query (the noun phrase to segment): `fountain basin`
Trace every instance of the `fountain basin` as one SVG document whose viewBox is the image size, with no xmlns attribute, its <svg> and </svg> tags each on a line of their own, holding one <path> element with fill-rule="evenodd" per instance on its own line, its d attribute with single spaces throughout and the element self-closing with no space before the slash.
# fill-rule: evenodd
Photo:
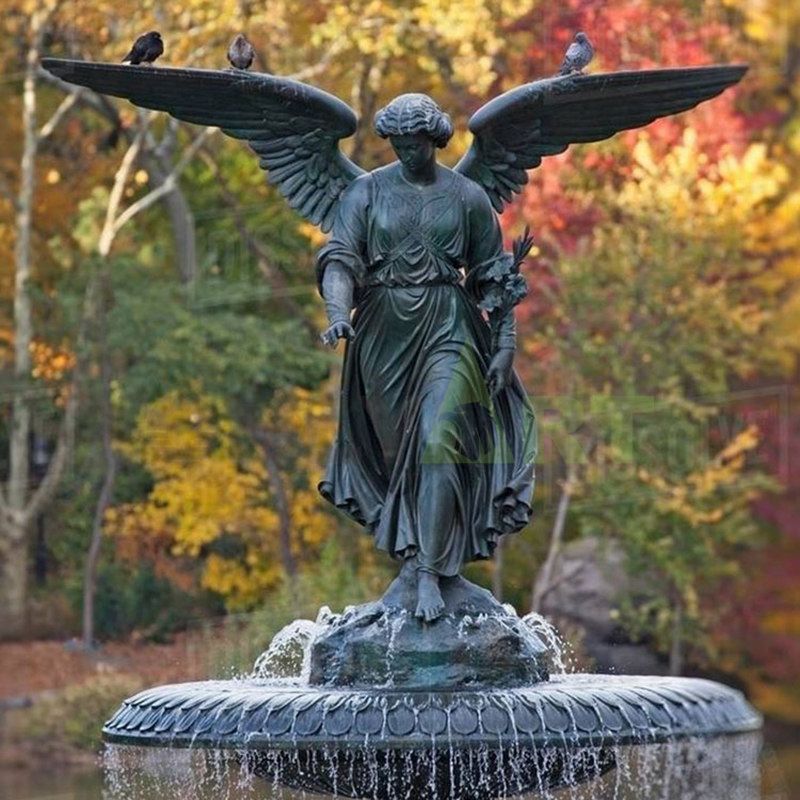
<svg viewBox="0 0 800 800">
<path fill-rule="evenodd" d="M 386 798 L 458 798 L 462 800 L 486 800 L 581 783 L 600 777 L 614 767 L 620 747 L 745 733 L 759 729 L 762 720 L 738 691 L 701 679 L 568 675 L 544 683 L 500 690 L 416 691 L 386 689 L 352 689 L 277 684 L 256 680 L 231 680 L 169 685 L 148 690 L 129 698 L 103 728 L 108 743 L 163 748 L 206 748 L 228 752 L 252 774 L 277 784 L 349 797 Z"/>
<path fill-rule="evenodd" d="M 288 625 L 257 663 L 254 676 L 244 679 L 178 684 L 146 690 L 127 700 L 102 730 L 107 743 L 152 748 L 195 748 L 227 754 L 248 773 L 276 784 L 336 795 L 381 800 L 488 800 L 589 782 L 621 763 L 623 747 L 645 752 L 662 743 L 715 739 L 758 730 L 762 720 L 738 691 L 701 679 L 562 674 L 561 656 L 555 634 L 542 619 L 521 618 L 482 589 L 459 577 L 442 582 L 445 614 L 431 626 L 414 617 L 416 576 L 405 569 L 378 602 L 352 607 L 339 616 L 322 609 L 317 622 Z M 281 678 L 271 667 L 275 657 L 295 647 L 289 661 L 300 671 Z"/>
</svg>

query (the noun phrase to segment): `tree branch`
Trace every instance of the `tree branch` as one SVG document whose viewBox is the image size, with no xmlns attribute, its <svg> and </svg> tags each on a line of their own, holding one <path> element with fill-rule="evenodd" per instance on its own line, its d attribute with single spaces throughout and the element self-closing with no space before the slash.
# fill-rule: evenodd
<svg viewBox="0 0 800 800">
<path fill-rule="evenodd" d="M 577 564 L 571 571 L 563 573 L 559 578 L 550 582 L 543 590 L 539 599 L 540 606 L 546 596 L 565 583 L 575 578 L 585 570 L 585 564 Z"/>
<path fill-rule="evenodd" d="M 68 95 L 75 95 L 78 101 L 93 108 L 97 112 L 116 123 L 120 122 L 119 117 L 113 104 L 104 96 L 91 91 L 87 91 L 82 87 L 76 91 L 76 86 L 65 81 L 39 66 L 37 70 L 37 78 L 53 87 L 58 89 Z"/>
<path fill-rule="evenodd" d="M 305 81 L 324 72 L 338 54 L 342 51 L 347 40 L 343 35 L 335 39 L 327 50 L 316 64 L 310 65 L 287 76 L 294 80 Z"/>
<path fill-rule="evenodd" d="M 37 138 L 37 143 L 40 144 L 50 137 L 60 123 L 66 116 L 76 105 L 80 97 L 83 93 L 83 89 L 77 88 L 64 98 L 56 110 L 49 119 L 42 127 L 38 133 Z"/>
<path fill-rule="evenodd" d="M 181 158 L 172 170 L 165 178 L 159 187 L 151 191 L 127 208 L 115 221 L 113 225 L 113 233 L 115 234 L 131 219 L 139 213 L 147 209 L 164 196 L 175 189 L 177 183 L 177 179 L 200 148 L 207 137 L 217 129 L 213 127 L 207 127 L 198 135 L 190 146 L 184 152 Z"/>
<path fill-rule="evenodd" d="M 285 277 L 272 261 L 262 243 L 247 225 L 240 202 L 228 186 L 226 180 L 208 147 L 203 145 L 198 155 L 214 176 L 223 201 L 230 212 L 237 231 L 243 242 L 256 261 L 259 270 L 266 283 L 272 287 L 276 294 L 282 294 L 286 304 L 315 339 L 317 331 L 305 312 L 289 295 L 291 289 L 287 284 Z"/>
<path fill-rule="evenodd" d="M 196 258 L 194 236 L 194 222 L 189 205 L 180 187 L 176 182 L 170 192 L 162 196 L 171 220 L 178 272 L 182 283 L 189 283 L 196 275 Z M 105 96 L 89 91 L 84 91 L 79 98 L 80 102 L 104 118 L 131 143 L 135 137 L 130 128 L 123 126 L 116 105 Z M 161 184 L 169 173 L 171 165 L 166 164 L 166 151 L 149 134 L 140 154 L 144 167 L 155 179 L 156 183 Z M 74 87 L 40 68 L 39 74 L 43 80 L 52 86 L 68 93 L 72 92 Z"/>
<path fill-rule="evenodd" d="M 108 256 L 116 234 L 119 230 L 115 226 L 117 215 L 127 181 L 134 164 L 140 152 L 144 141 L 151 117 L 142 115 L 140 128 L 135 138 L 126 151 L 117 170 L 107 206 L 104 224 L 98 240 L 97 250 L 103 259 Z"/>
</svg>

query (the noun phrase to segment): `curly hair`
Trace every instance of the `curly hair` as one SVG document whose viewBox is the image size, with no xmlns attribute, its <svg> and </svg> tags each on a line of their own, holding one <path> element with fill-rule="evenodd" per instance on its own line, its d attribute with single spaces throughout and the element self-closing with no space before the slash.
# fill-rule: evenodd
<svg viewBox="0 0 800 800">
<path fill-rule="evenodd" d="M 420 93 L 408 93 L 397 97 L 376 113 L 374 120 L 375 131 L 383 138 L 421 133 L 429 134 L 438 149 L 445 147 L 453 134 L 454 129 L 450 118 L 431 97 Z"/>
</svg>

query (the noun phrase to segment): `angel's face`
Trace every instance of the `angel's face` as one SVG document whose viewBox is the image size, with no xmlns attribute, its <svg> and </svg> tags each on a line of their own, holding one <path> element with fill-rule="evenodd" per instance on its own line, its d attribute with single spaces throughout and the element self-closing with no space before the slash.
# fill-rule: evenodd
<svg viewBox="0 0 800 800">
<path fill-rule="evenodd" d="M 409 172 L 416 173 L 428 167 L 435 158 L 436 147 L 430 136 L 424 133 L 390 136 L 390 142 L 399 160 Z"/>
</svg>

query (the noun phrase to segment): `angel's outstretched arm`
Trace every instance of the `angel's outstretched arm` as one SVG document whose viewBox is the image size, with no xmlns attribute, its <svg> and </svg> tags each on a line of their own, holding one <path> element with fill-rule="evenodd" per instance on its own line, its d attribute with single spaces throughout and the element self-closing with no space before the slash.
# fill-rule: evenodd
<svg viewBox="0 0 800 800">
<path fill-rule="evenodd" d="M 331 324 L 339 322 L 349 322 L 351 313 L 353 308 L 354 280 L 352 275 L 343 264 L 335 262 L 326 269 L 322 285 L 322 293 L 325 303 L 328 319 Z"/>
<path fill-rule="evenodd" d="M 516 350 L 516 321 L 514 315 L 513 308 L 505 310 L 500 310 L 491 313 L 496 315 L 495 320 L 490 319 L 494 332 L 496 350 Z"/>
<path fill-rule="evenodd" d="M 354 182 L 344 193 L 337 211 L 330 240 L 320 251 L 317 258 L 317 273 L 320 292 L 325 302 L 330 327 L 322 334 L 323 341 L 330 346 L 334 346 L 339 338 L 351 339 L 355 335 L 350 320 L 353 307 L 355 286 L 364 278 L 366 259 L 366 219 L 368 199 L 368 178 L 362 178 Z"/>
<path fill-rule="evenodd" d="M 512 256 L 504 251 L 502 235 L 497 217 L 493 211 L 489 199 L 483 191 L 476 190 L 472 199 L 469 215 L 470 225 L 466 287 L 480 308 L 487 312 L 492 336 L 492 359 L 487 372 L 487 382 L 491 393 L 495 395 L 510 383 L 516 346 L 516 324 L 513 306 L 524 296 L 524 292 L 515 294 L 509 290 L 514 280 Z"/>
<path fill-rule="evenodd" d="M 493 353 L 502 350 L 514 350 L 516 346 L 516 326 L 513 307 L 525 294 L 513 298 L 506 290 L 506 284 L 512 279 L 511 270 L 513 260 L 509 253 L 504 252 L 502 235 L 497 216 L 493 211 L 489 199 L 483 191 L 475 190 L 470 209 L 470 247 L 467 270 L 467 287 L 479 306 L 487 312 L 492 333 Z"/>
<path fill-rule="evenodd" d="M 322 281 L 321 291 L 325 302 L 329 325 L 321 336 L 323 342 L 334 348 L 339 338 L 353 339 L 354 333 L 350 320 L 353 305 L 354 283 L 353 276 L 342 263 L 336 262 L 326 268 Z"/>
</svg>

